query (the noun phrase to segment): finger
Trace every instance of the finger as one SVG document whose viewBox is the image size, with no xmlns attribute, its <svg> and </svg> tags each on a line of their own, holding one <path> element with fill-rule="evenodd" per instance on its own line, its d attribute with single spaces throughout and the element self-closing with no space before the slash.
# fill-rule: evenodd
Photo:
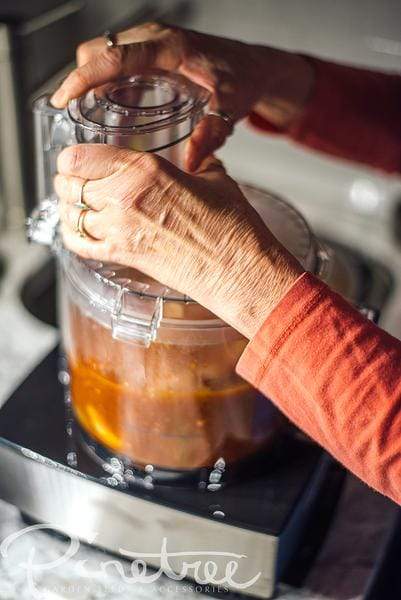
<svg viewBox="0 0 401 600">
<path fill-rule="evenodd" d="M 152 22 L 148 22 L 117 33 L 113 35 L 116 46 L 125 45 L 154 40 L 161 36 L 166 36 L 172 30 L 167 30 L 166 26 Z M 104 35 L 85 42 L 79 45 L 76 52 L 76 59 L 78 67 L 82 66 L 88 62 L 98 54 L 106 50 L 106 41 Z"/>
<path fill-rule="evenodd" d="M 196 172 L 196 176 L 201 178 L 209 182 L 214 184 L 218 183 L 224 186 L 223 188 L 225 195 L 229 189 L 228 182 L 233 180 L 227 175 L 226 170 L 222 162 L 213 155 L 211 155 L 205 159 L 204 159 L 200 166 Z"/>
<path fill-rule="evenodd" d="M 106 242 L 103 240 L 97 240 L 87 237 L 82 237 L 69 228 L 66 224 L 61 224 L 61 230 L 62 236 L 65 246 L 70 250 L 83 257 L 84 258 L 96 260 L 102 260 L 107 254 L 108 250 L 106 246 Z"/>
<path fill-rule="evenodd" d="M 96 212 L 97 211 L 81 209 L 62 200 L 59 205 L 59 212 L 62 225 L 67 228 L 73 233 L 79 236 L 80 234 L 78 230 L 79 221 L 81 220 L 81 225 L 82 229 L 86 235 L 95 240 L 104 240 L 106 237 L 106 232 L 104 226 L 104 219 L 101 214 Z"/>
<path fill-rule="evenodd" d="M 64 108 L 69 100 L 80 96 L 91 89 L 120 77 L 143 71 L 152 67 L 167 70 L 173 70 L 179 67 L 180 61 L 180 54 L 176 44 L 172 43 L 163 35 L 160 39 L 141 42 L 108 48 L 94 55 L 92 59 L 72 71 L 52 97 L 50 102 L 57 108 Z"/>
<path fill-rule="evenodd" d="M 213 155 L 210 155 L 204 159 L 201 164 L 197 170 L 197 174 L 202 175 L 200 174 L 215 173 L 226 173 L 225 167 L 221 160 Z"/>
<path fill-rule="evenodd" d="M 138 158 L 141 154 L 134 151 L 106 144 L 79 144 L 65 148 L 58 156 L 57 163 L 57 169 L 60 174 L 74 176 L 92 180 L 101 179 L 110 176 L 122 167 L 126 165 L 128 161 L 133 161 L 137 154 Z"/>
<path fill-rule="evenodd" d="M 91 40 L 85 42 L 81 44 L 77 47 L 76 54 L 76 58 L 77 66 L 81 67 L 92 59 L 98 54 L 105 50 L 106 44 L 104 37 L 98 37 Z"/>
<path fill-rule="evenodd" d="M 54 179 L 54 186 L 56 193 L 60 199 L 66 200 L 68 203 L 73 204 L 83 202 L 90 208 L 97 211 L 103 210 L 107 206 L 107 201 L 99 191 L 99 189 L 94 189 L 94 183 L 95 183 L 79 177 L 68 176 L 57 174 Z"/>
<path fill-rule="evenodd" d="M 232 127 L 223 119 L 215 115 L 206 115 L 196 126 L 187 144 L 185 158 L 185 166 L 187 170 L 192 172 L 197 170 L 202 162 L 206 157 L 214 152 L 223 145 L 226 139 L 232 132 Z"/>
</svg>

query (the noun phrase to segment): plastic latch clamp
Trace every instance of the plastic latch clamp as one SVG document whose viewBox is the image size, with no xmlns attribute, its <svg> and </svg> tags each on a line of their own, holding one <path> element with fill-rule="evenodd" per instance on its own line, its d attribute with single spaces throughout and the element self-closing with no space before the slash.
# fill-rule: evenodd
<svg viewBox="0 0 401 600">
<path fill-rule="evenodd" d="M 147 347 L 156 339 L 159 325 L 163 315 L 163 297 L 151 298 L 139 295 L 135 295 L 125 288 L 120 288 L 117 292 L 111 317 L 112 338 Z"/>
<path fill-rule="evenodd" d="M 45 199 L 40 204 L 38 208 L 33 211 L 31 216 L 26 221 L 26 231 L 28 240 L 37 243 L 44 245 L 52 246 L 55 241 L 59 219 L 58 205 L 57 200 L 51 199 Z"/>
</svg>

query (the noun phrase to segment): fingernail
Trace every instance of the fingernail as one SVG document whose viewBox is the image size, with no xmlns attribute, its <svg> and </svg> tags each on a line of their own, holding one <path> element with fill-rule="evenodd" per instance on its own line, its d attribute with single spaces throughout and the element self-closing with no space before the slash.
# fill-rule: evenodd
<svg viewBox="0 0 401 600">
<path fill-rule="evenodd" d="M 52 105 L 56 108 L 63 108 L 66 104 L 68 99 L 65 93 L 62 89 L 59 89 L 51 96 L 50 101 Z"/>
</svg>

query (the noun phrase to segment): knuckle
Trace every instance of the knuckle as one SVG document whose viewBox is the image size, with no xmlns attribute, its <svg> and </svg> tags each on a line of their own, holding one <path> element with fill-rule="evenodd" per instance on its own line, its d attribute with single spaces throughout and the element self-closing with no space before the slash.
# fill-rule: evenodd
<svg viewBox="0 0 401 600">
<path fill-rule="evenodd" d="M 84 70 L 83 68 L 79 68 L 74 71 L 71 74 L 69 78 L 69 82 L 68 83 L 74 88 L 86 88 L 89 84 L 90 86 L 90 81 L 88 76 Z"/>
<path fill-rule="evenodd" d="M 77 220 L 75 212 L 71 207 L 64 207 L 64 215 L 63 219 L 71 228 L 75 228 L 75 227 Z"/>
<path fill-rule="evenodd" d="M 91 260 L 97 260 L 105 258 L 99 255 L 99 251 L 97 248 L 96 244 L 90 241 L 82 245 L 78 245 L 77 249 L 74 251 L 78 254 L 84 258 Z"/>
<path fill-rule="evenodd" d="M 150 21 L 143 24 L 142 27 L 146 30 L 153 33 L 158 33 L 166 29 L 166 28 L 163 24 L 156 21 Z"/>
<path fill-rule="evenodd" d="M 118 261 L 118 256 L 121 251 L 121 241 L 119 242 L 113 239 L 108 238 L 105 244 L 105 250 L 106 250 L 105 254 L 107 255 L 108 259 L 109 260 L 114 261 L 114 260 Z"/>
<path fill-rule="evenodd" d="M 190 33 L 185 30 L 178 27 L 173 27 L 169 26 L 166 30 L 167 34 L 171 37 L 173 42 L 179 47 L 185 48 L 186 44 L 189 40 L 189 34 Z"/>
<path fill-rule="evenodd" d="M 85 61 L 88 57 L 90 53 L 90 47 L 88 43 L 89 42 L 84 42 L 80 44 L 79 44 L 76 50 L 76 54 L 78 61 Z"/>
<path fill-rule="evenodd" d="M 54 180 L 54 187 L 55 191 L 61 201 L 68 200 L 72 194 L 71 183 L 68 177 L 63 175 L 57 174 Z"/>
<path fill-rule="evenodd" d="M 82 165 L 84 161 L 85 152 L 83 147 L 79 145 L 76 145 L 71 147 L 69 154 L 69 165 L 71 172 L 75 173 L 80 171 Z"/>
<path fill-rule="evenodd" d="M 65 224 L 71 227 L 72 225 L 72 218 L 69 210 L 65 203 L 60 203 L 60 208 L 59 206 L 60 214 L 60 218 L 61 222 L 63 225 Z"/>
<path fill-rule="evenodd" d="M 159 170 L 161 163 L 160 157 L 158 155 L 149 153 L 145 153 L 142 158 L 144 167 L 150 172 L 155 172 L 153 171 Z"/>
<path fill-rule="evenodd" d="M 175 28 L 171 26 L 165 26 L 160 30 L 163 32 L 163 36 L 166 37 L 173 37 L 178 39 L 180 36 L 180 30 Z"/>
<path fill-rule="evenodd" d="M 135 156 L 134 159 L 135 166 L 138 171 L 142 175 L 146 178 L 160 170 L 161 160 L 159 156 L 155 154 L 145 152 Z"/>
<path fill-rule="evenodd" d="M 149 22 L 144 24 L 141 28 L 145 33 L 150 42 L 153 38 L 167 38 L 175 39 L 178 41 L 184 38 L 184 32 L 179 28 L 168 24 L 168 25 L 161 22 Z"/>
<path fill-rule="evenodd" d="M 79 172 L 81 168 L 85 161 L 85 150 L 83 145 L 75 145 L 66 148 L 61 152 L 58 158 L 58 170 L 62 173 L 75 173 Z"/>
<path fill-rule="evenodd" d="M 121 67 L 123 63 L 127 53 L 128 46 L 122 45 L 114 47 L 102 52 L 100 58 L 103 62 L 112 67 L 113 69 L 118 71 Z"/>
</svg>

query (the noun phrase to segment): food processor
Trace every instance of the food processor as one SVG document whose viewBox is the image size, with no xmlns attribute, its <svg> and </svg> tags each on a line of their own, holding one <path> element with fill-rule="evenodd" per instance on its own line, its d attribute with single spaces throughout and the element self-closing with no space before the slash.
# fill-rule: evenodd
<svg viewBox="0 0 401 600">
<path fill-rule="evenodd" d="M 200 477 L 200 471 L 213 468 L 216 463 L 230 465 L 232 473 L 270 445 L 284 421 L 274 406 L 235 373 L 235 367 L 248 341 L 239 333 L 191 299 L 123 265 L 84 260 L 63 248 L 57 232 L 58 212 L 53 183 L 58 155 L 62 148 L 75 143 L 106 143 L 139 151 L 156 152 L 182 169 L 186 140 L 203 114 L 209 92 L 177 74 L 153 71 L 101 86 L 70 102 L 64 111 L 53 109 L 47 97 L 39 98 L 34 108 L 37 147 L 39 208 L 29 225 L 29 236 L 32 240 L 53 245 L 59 265 L 59 299 L 63 345 L 68 360 L 72 408 L 87 448 L 95 456 L 115 455 L 146 473 L 151 469 L 154 479 L 165 480 Z M 245 187 L 244 192 L 281 242 L 294 253 L 306 269 L 313 271 L 321 268 L 317 243 L 300 215 L 282 200 Z"/>
</svg>

